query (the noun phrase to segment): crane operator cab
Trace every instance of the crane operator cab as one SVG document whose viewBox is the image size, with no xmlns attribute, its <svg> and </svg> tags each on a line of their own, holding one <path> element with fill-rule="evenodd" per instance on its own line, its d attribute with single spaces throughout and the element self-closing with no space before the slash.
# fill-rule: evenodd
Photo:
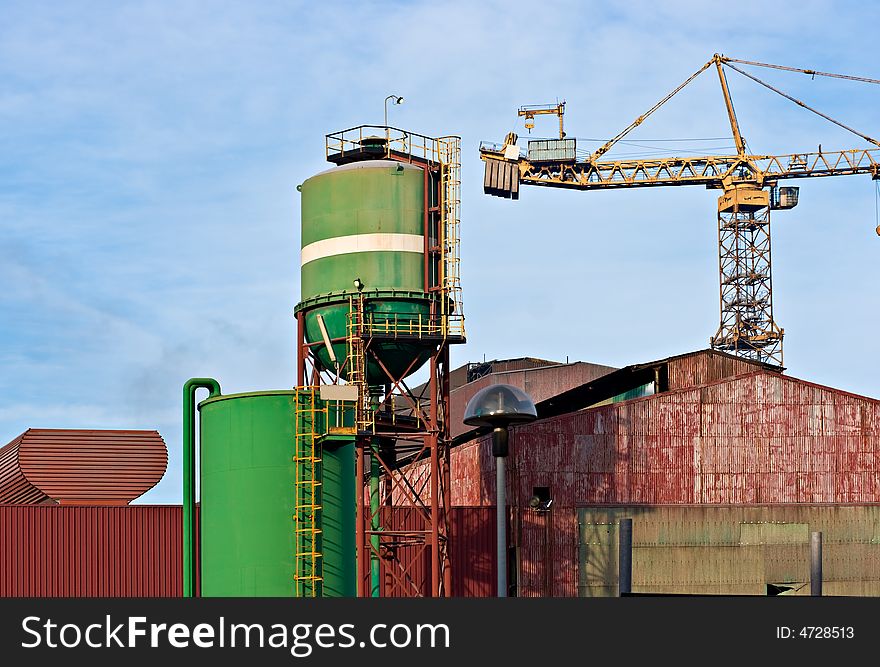
<svg viewBox="0 0 880 667">
<path fill-rule="evenodd" d="M 774 210 L 786 210 L 794 208 L 798 202 L 799 187 L 784 187 L 772 186 L 770 189 L 770 208 Z"/>
</svg>

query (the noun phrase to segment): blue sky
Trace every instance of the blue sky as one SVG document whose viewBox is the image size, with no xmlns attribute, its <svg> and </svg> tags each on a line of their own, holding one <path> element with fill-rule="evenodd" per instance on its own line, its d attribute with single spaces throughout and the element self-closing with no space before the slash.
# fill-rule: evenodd
<svg viewBox="0 0 880 667">
<path fill-rule="evenodd" d="M 735 57 L 880 78 L 874 53 L 880 5 L 861 2 L 734 3 L 680 2 L 432 2 L 0 2 L 0 442 L 30 427 L 157 428 L 170 446 L 169 472 L 144 502 L 180 501 L 180 388 L 188 376 L 216 376 L 227 392 L 289 387 L 294 377 L 294 306 L 298 300 L 299 199 L 294 186 L 323 168 L 324 134 L 363 123 L 381 123 L 385 95 L 402 94 L 406 102 L 391 109 L 391 124 L 429 135 L 457 134 L 463 137 L 462 270 L 469 343 L 454 351 L 453 362 L 525 355 L 623 365 L 703 348 L 718 326 L 716 193 L 696 187 L 584 193 L 533 188 L 517 202 L 484 197 L 478 145 L 516 128 L 518 105 L 567 99 L 566 129 L 582 141 L 611 137 L 719 51 Z M 880 398 L 876 342 L 878 310 L 876 189 L 868 176 L 803 182 L 799 208 L 773 217 L 774 315 L 786 331 L 785 357 L 791 375 Z M 862 147 L 866 144 L 732 73 L 729 77 L 743 133 L 755 153 Z M 636 140 L 689 139 L 662 146 L 685 153 L 733 145 L 730 135 L 715 75 L 709 71 L 631 136 Z M 759 70 L 760 77 L 868 134 L 880 135 L 880 87 Z M 553 136 L 553 120 L 539 120 L 534 136 Z"/>
</svg>

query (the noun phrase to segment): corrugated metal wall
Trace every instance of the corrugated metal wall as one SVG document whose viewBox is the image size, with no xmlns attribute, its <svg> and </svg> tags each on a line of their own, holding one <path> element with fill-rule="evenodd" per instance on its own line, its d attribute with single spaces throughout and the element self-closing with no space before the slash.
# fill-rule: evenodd
<svg viewBox="0 0 880 667">
<path fill-rule="evenodd" d="M 496 584 L 496 532 L 494 507 L 452 507 L 449 513 L 452 569 L 452 595 L 456 597 L 490 597 L 494 595 Z M 421 545 L 399 544 L 395 549 L 395 562 L 387 560 L 381 561 L 382 592 L 391 597 L 410 597 L 427 595 L 430 590 L 430 572 L 429 551 Z M 384 508 L 381 514 L 383 529 L 390 533 L 407 530 L 413 531 L 426 530 L 424 518 L 414 507 Z M 369 583 L 369 565 L 367 562 L 360 572 L 365 581 Z"/>
<path fill-rule="evenodd" d="M 617 526 L 620 519 L 628 517 L 633 519 L 633 592 L 660 593 L 766 595 L 768 583 L 792 587 L 790 594 L 809 595 L 809 536 L 811 531 L 823 532 L 823 591 L 824 595 L 880 596 L 880 505 L 792 505 L 740 506 L 592 507 L 579 509 L 580 524 L 578 593 L 583 596 L 612 596 L 617 594 L 618 542 Z M 574 595 L 576 590 L 567 582 L 556 590 L 560 595 Z"/>
<path fill-rule="evenodd" d="M 880 502 L 880 402 L 769 372 L 759 372 L 690 389 L 677 391 L 573 413 L 516 428 L 511 432 L 510 497 L 528 501 L 535 486 L 549 486 L 556 503 L 567 507 L 583 503 L 857 503 Z M 494 502 L 494 465 L 487 438 L 456 448 L 451 455 L 453 505 L 486 505 Z"/>
<path fill-rule="evenodd" d="M 880 503 L 880 402 L 767 371 L 754 371 L 754 365 L 746 364 L 751 373 L 705 385 L 569 414 L 513 429 L 511 437 L 512 456 L 508 459 L 508 499 L 520 511 L 519 553 L 522 595 L 576 595 L 577 521 L 570 514 L 577 505 L 628 504 L 651 505 L 675 504 Z M 495 468 L 488 437 L 456 448 L 451 454 L 452 504 L 491 506 L 495 497 Z M 526 507 L 535 487 L 548 486 L 554 499 L 550 546 L 546 545 L 545 517 Z M 740 363 L 722 356 L 697 363 L 676 381 L 689 383 L 714 374 L 734 371 L 724 365 Z M 683 369 L 695 358 L 681 360 Z M 549 561 L 553 572 L 545 572 Z"/>
<path fill-rule="evenodd" d="M 727 354 L 710 351 L 706 351 L 701 353 L 669 358 L 666 362 L 668 377 L 668 390 L 690 388 L 714 382 L 723 379 L 751 373 L 759 369 L 761 365 L 756 362 L 731 356 Z"/>
<path fill-rule="evenodd" d="M 132 506 L 110 507 L 82 506 L 33 506 L 7 505 L 0 508 L 0 596 L 43 597 L 166 597 L 182 595 L 182 569 L 181 554 L 182 508 L 178 506 Z"/>
<path fill-rule="evenodd" d="M 182 595 L 182 558 L 181 554 L 182 510 L 181 506 L 125 506 L 115 507 L 2 505 L 0 511 L 0 597 L 170 597 Z M 495 513 L 492 507 L 455 507 L 450 513 L 453 567 L 452 593 L 456 596 L 492 596 L 495 588 Z M 399 551 L 407 571 L 407 595 L 429 591 L 427 553 L 407 545 Z M 383 514 L 388 531 L 415 527 L 419 520 L 404 507 Z M 386 563 L 382 575 L 391 578 Z M 197 507 L 196 518 L 197 531 L 199 514 Z"/>
<path fill-rule="evenodd" d="M 50 498 L 38 488 L 30 483 L 22 471 L 19 462 L 19 449 L 24 433 L 0 449 L 0 504 L 37 504 L 51 502 Z"/>
</svg>

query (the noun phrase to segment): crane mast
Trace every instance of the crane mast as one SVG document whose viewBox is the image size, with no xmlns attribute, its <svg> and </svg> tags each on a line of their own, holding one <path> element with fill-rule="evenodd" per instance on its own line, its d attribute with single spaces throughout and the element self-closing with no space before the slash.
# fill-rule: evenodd
<svg viewBox="0 0 880 667">
<path fill-rule="evenodd" d="M 880 142 L 816 110 L 737 67 L 736 63 L 874 83 L 880 80 L 732 59 L 717 54 L 656 105 L 584 160 L 577 160 L 576 141 L 562 133 L 562 106 L 522 107 L 518 115 L 526 115 L 529 129 L 534 126 L 534 115 L 523 109 L 539 109 L 560 116 L 560 140 L 530 141 L 527 154 L 522 156 L 515 133 L 509 133 L 502 145 L 483 143 L 479 150 L 485 165 L 484 190 L 486 194 L 518 200 L 520 184 L 583 190 L 692 185 L 721 190 L 717 207 L 719 267 L 720 325 L 710 341 L 713 348 L 756 360 L 783 365 L 783 329 L 774 322 L 772 300 L 770 211 L 794 208 L 798 199 L 798 187 L 779 187 L 779 180 L 864 174 L 880 180 Z M 704 71 L 716 66 L 737 154 L 630 160 L 601 160 L 613 146 Z M 740 130 L 723 66 L 736 71 L 878 147 L 822 152 L 793 153 L 785 155 L 751 155 Z"/>
</svg>

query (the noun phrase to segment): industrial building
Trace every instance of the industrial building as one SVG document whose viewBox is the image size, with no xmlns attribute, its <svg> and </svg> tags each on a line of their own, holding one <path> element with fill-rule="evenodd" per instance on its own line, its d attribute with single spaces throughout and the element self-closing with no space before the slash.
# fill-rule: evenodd
<svg viewBox="0 0 880 667">
<path fill-rule="evenodd" d="M 480 388 L 498 382 L 519 386 L 534 394 L 541 419 L 512 429 L 508 471 L 510 594 L 524 597 L 613 595 L 617 592 L 617 522 L 624 517 L 633 518 L 633 592 L 679 594 L 808 594 L 810 531 L 819 530 L 825 535 L 824 593 L 831 595 L 880 595 L 880 401 L 792 378 L 778 367 L 705 350 L 619 369 L 582 362 L 568 364 L 530 358 L 469 364 L 453 371 L 452 413 L 462 414 L 464 404 Z M 0 595 L 181 595 L 181 507 L 124 505 L 135 497 L 117 481 L 134 478 L 150 481 L 137 487 L 143 493 L 164 471 L 164 446 L 156 432 L 28 431 L 0 450 L 0 554 L 6 566 L 0 579 Z M 495 551 L 494 466 L 488 439 L 458 424 L 450 454 L 451 595 L 493 596 Z M 127 475 L 111 475 L 119 491 L 109 491 L 108 475 L 80 470 L 74 498 L 67 491 L 11 492 L 24 476 L 32 488 L 44 488 L 47 482 L 34 478 L 35 456 L 54 453 L 59 462 L 74 441 L 99 452 L 127 452 L 128 459 L 103 456 L 104 466 L 124 466 Z M 426 594 L 430 588 L 430 563 L 416 545 L 398 545 L 396 561 L 403 562 L 412 585 L 408 595 Z M 404 499 L 382 511 L 381 520 L 389 533 L 405 530 L 414 523 Z M 383 559 L 380 570 L 380 593 L 404 594 L 389 573 L 393 565 Z M 424 461 L 403 468 L 411 484 L 430 468 Z"/>
<path fill-rule="evenodd" d="M 461 138 L 431 137 L 387 126 L 357 126 L 325 136 L 325 157 L 333 166 L 296 186 L 301 196 L 300 300 L 294 309 L 296 369 L 287 388 L 225 394 L 214 377 L 191 378 L 183 386 L 183 507 L 140 507 L 127 504 L 160 480 L 168 460 L 158 432 L 28 430 L 0 451 L 0 595 L 137 595 L 322 597 L 601 596 L 617 593 L 617 522 L 633 520 L 632 592 L 652 594 L 805 594 L 810 583 L 809 536 L 825 534 L 825 592 L 833 595 L 880 595 L 880 401 L 792 377 L 782 367 L 783 332 L 772 316 L 769 211 L 791 209 L 797 202 L 797 188 L 779 188 L 783 179 L 880 173 L 875 155 L 866 150 L 777 156 L 750 155 L 739 132 L 723 69 L 745 63 L 716 55 L 652 111 L 711 66 L 719 75 L 738 154 L 620 162 L 601 158 L 644 117 L 583 160 L 563 129 L 564 104 L 520 108 L 530 130 L 538 113 L 558 116 L 560 138 L 532 140 L 523 154 L 512 131 L 501 145 L 481 145 L 485 193 L 517 200 L 521 185 L 579 189 L 698 185 L 720 190 L 718 209 L 721 322 L 709 349 L 617 368 L 586 362 L 562 363 L 528 357 L 450 366 L 450 347 L 466 343 L 460 264 Z M 489 433 L 507 439 L 507 424 L 466 410 L 470 398 L 498 383 L 527 404 L 530 421 L 510 428 L 510 456 L 491 452 Z M 420 370 L 427 381 L 410 387 Z"/>
<path fill-rule="evenodd" d="M 526 596 L 616 595 L 616 531 L 619 518 L 633 517 L 633 592 L 763 595 L 780 591 L 809 592 L 809 532 L 823 531 L 826 546 L 825 589 L 829 595 L 880 595 L 880 475 L 880 402 L 785 375 L 778 367 L 707 350 L 621 368 L 550 397 L 537 392 L 539 421 L 511 429 L 507 496 L 510 508 L 511 594 Z M 492 507 L 495 491 L 494 461 L 487 435 L 454 447 L 451 454 L 452 501 L 455 506 Z M 550 373 L 568 377 L 573 366 L 561 365 L 512 373 L 491 373 L 463 388 L 500 381 L 528 389 L 542 386 Z M 424 475 L 418 463 L 407 472 L 412 480 Z"/>
</svg>

